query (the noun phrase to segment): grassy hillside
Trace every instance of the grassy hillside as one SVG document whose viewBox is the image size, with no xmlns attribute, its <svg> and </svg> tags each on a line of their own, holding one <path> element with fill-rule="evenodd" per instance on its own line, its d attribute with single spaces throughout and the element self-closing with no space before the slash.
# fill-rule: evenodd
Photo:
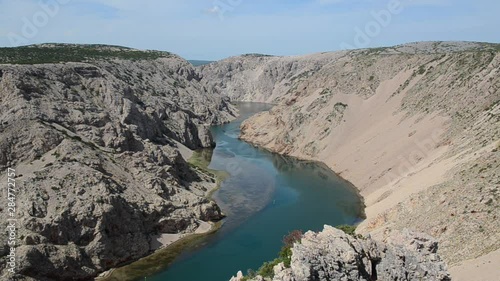
<svg viewBox="0 0 500 281">
<path fill-rule="evenodd" d="M 163 57 L 168 57 L 172 55 L 171 53 L 158 51 L 144 51 L 118 46 L 96 45 L 57 44 L 45 44 L 41 45 L 34 45 L 10 48 L 0 48 L 0 64 L 36 64 L 51 63 L 74 62 L 81 62 L 99 59 L 115 59 L 138 60 L 152 60 Z"/>
</svg>

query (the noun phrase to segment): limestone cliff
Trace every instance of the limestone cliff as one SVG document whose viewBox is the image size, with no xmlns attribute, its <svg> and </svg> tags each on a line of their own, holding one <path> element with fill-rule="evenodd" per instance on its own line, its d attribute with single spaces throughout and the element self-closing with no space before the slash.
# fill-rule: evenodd
<svg viewBox="0 0 500 281">
<path fill-rule="evenodd" d="M 359 233 L 369 233 L 374 237 L 385 240 L 394 231 L 410 228 L 437 237 L 441 243 L 440 252 L 450 266 L 500 249 L 499 190 L 500 176 L 500 46 L 495 44 L 456 42 L 423 42 L 387 48 L 355 50 L 290 57 L 276 57 L 252 55 L 231 58 L 201 67 L 207 88 L 236 100 L 261 101 L 277 104 L 272 110 L 252 117 L 242 125 L 242 139 L 276 152 L 301 158 L 320 160 L 358 187 L 365 199 L 367 218 L 358 228 Z"/>
<path fill-rule="evenodd" d="M 201 78 L 188 62 L 172 54 L 159 52 L 145 52 L 120 47 L 67 45 L 43 45 L 0 50 L 0 108 L 0 181 L 7 183 L 7 167 L 16 170 L 17 265 L 17 275 L 8 280 L 88 280 L 105 270 L 142 257 L 154 250 L 157 235 L 194 232 L 202 223 L 221 219 L 223 215 L 217 205 L 205 197 L 206 192 L 215 187 L 215 179 L 192 168 L 180 154 L 179 149 L 186 150 L 212 146 L 213 142 L 208 129 L 210 125 L 229 121 L 234 115 L 232 106 L 224 99 L 207 92 L 199 82 Z M 6 272 L 7 232 L 1 231 L 0 236 L 2 243 L 0 269 L 2 277 Z M 2 218 L 7 217 L 7 205 L 1 204 Z M 3 189 L 0 200 L 7 203 L 7 192 Z M 7 221 L 2 219 L 0 228 L 5 229 Z"/>
<path fill-rule="evenodd" d="M 370 238 L 356 238 L 346 234 L 342 231 L 326 225 L 320 233 L 308 232 L 292 248 L 292 254 L 289 267 L 282 263 L 274 266 L 273 281 L 335 280 L 351 280 L 370 281 L 374 280 L 397 281 L 429 280 L 436 281 L 447 281 L 451 280 L 444 263 L 436 253 L 438 249 L 438 243 L 431 237 L 406 230 L 386 243 L 375 241 Z M 240 271 L 231 281 L 239 281 L 244 279 Z M 257 276 L 254 281 L 271 280 L 267 277 Z"/>
</svg>

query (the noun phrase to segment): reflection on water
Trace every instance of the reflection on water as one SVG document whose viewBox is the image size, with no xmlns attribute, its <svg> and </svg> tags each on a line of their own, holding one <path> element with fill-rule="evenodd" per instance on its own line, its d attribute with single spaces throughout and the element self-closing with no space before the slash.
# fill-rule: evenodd
<svg viewBox="0 0 500 281">
<path fill-rule="evenodd" d="M 221 232 L 229 231 L 243 222 L 251 216 L 261 210 L 268 205 L 275 191 L 276 184 L 274 174 L 270 172 L 269 167 L 266 163 L 267 153 L 259 153 L 258 149 L 246 143 L 239 140 L 240 128 L 241 122 L 257 112 L 270 109 L 271 106 L 267 104 L 261 104 L 241 103 L 239 106 L 240 116 L 234 121 L 229 124 L 213 127 L 212 132 L 216 141 L 217 145 L 209 168 L 216 170 L 223 170 L 229 173 L 230 177 L 222 183 L 220 190 L 214 194 L 214 198 L 224 212 L 228 215 L 224 227 Z"/>
<path fill-rule="evenodd" d="M 210 163 L 211 160 L 213 155 L 213 149 L 203 149 L 198 151 L 197 150 L 198 154 L 197 156 L 203 159 L 204 162 Z"/>
<path fill-rule="evenodd" d="M 228 216 L 219 232 L 207 238 L 201 247 L 188 251 L 182 255 L 165 272 L 147 279 L 156 281 L 197 280 L 223 281 L 228 279 L 239 270 L 258 267 L 265 261 L 274 259 L 281 246 L 282 237 L 294 229 L 313 230 L 321 230 L 324 224 L 336 225 L 343 224 L 351 224 L 359 220 L 363 214 L 363 203 L 353 187 L 322 164 L 313 162 L 302 161 L 272 153 L 252 146 L 238 139 L 241 122 L 257 112 L 270 109 L 270 105 L 264 104 L 244 103 L 239 105 L 241 116 L 237 120 L 225 125 L 213 127 L 212 132 L 217 144 L 212 153 L 207 152 L 206 157 L 211 157 L 210 169 L 226 171 L 230 176 L 222 184 L 220 189 L 214 194 L 214 198 Z"/>
<path fill-rule="evenodd" d="M 265 170 L 249 163 L 241 162 L 239 167 L 246 172 L 239 175 L 231 177 L 222 184 L 221 188 L 214 196 L 215 200 L 228 215 L 226 225 L 233 222 L 240 222 L 267 206 L 274 193 L 275 186 L 274 177 L 266 172 Z"/>
</svg>

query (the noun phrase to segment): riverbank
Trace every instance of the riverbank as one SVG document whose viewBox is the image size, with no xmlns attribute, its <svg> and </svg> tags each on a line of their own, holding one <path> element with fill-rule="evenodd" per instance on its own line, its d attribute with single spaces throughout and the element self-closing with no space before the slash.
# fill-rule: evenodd
<svg viewBox="0 0 500 281">
<path fill-rule="evenodd" d="M 188 163 L 196 169 L 201 172 L 206 173 L 212 176 L 216 183 L 215 187 L 207 191 L 205 196 L 211 200 L 214 200 L 213 196 L 216 191 L 220 189 L 222 182 L 228 178 L 229 174 L 225 171 L 215 170 L 208 168 L 213 154 L 213 149 L 201 149 L 203 150 L 194 151 L 188 161 Z"/>
<path fill-rule="evenodd" d="M 210 280 L 228 280 L 235 270 L 245 267 L 252 268 L 275 256 L 280 249 L 283 236 L 296 229 L 312 229 L 319 230 L 326 224 L 336 225 L 357 223 L 364 217 L 364 205 L 354 186 L 334 173 L 324 164 L 314 161 L 304 161 L 291 157 L 281 156 L 239 140 L 241 122 L 253 114 L 254 110 L 269 106 L 252 104 L 244 110 L 242 116 L 232 123 L 212 128 L 212 132 L 217 144 L 217 150 L 203 150 L 188 154 L 190 165 L 199 172 L 210 175 L 217 184 L 214 189 L 206 190 L 206 196 L 215 196 L 218 204 L 228 215 L 223 229 L 214 233 L 213 237 L 205 237 L 197 240 L 195 235 L 192 242 L 171 244 L 178 249 L 170 247 L 165 248 L 165 256 L 157 260 L 152 256 L 110 273 L 115 279 L 106 280 L 133 280 L 143 276 L 151 276 L 151 280 L 202 280 L 206 277 Z M 174 258 L 177 250 L 184 253 L 169 267 L 170 252 Z M 215 273 L 212 269 L 222 264 L 226 265 Z M 152 276 L 147 272 L 161 272 Z M 203 247 L 194 247 L 203 241 Z M 219 184 L 226 179 L 224 186 Z M 220 187 L 220 192 L 214 193 Z"/>
<path fill-rule="evenodd" d="M 276 120 L 294 120 L 284 116 L 289 110 L 281 105 L 272 111 L 257 115 L 244 122 L 242 139 L 257 146 L 265 148 L 272 152 L 325 163 L 328 167 L 361 188 L 360 192 L 366 205 L 366 219 L 358 227 L 357 232 L 370 235 L 379 240 L 383 241 L 393 233 L 409 227 L 424 232 L 440 239 L 440 250 L 449 266 L 454 279 L 460 280 L 461 272 L 481 272 L 482 276 L 491 276 L 499 273 L 489 263 L 499 263 L 498 255 L 488 255 L 495 247 L 485 247 L 482 243 L 495 244 L 495 219 L 489 220 L 484 219 L 494 213 L 492 209 L 493 195 L 477 195 L 472 197 L 477 199 L 464 201 L 461 195 L 471 193 L 470 186 L 462 184 L 476 178 L 475 183 L 483 182 L 485 186 L 479 193 L 489 190 L 495 191 L 487 182 L 495 182 L 494 176 L 495 157 L 492 153 L 498 145 L 496 141 L 459 152 L 449 144 L 445 132 L 450 130 L 449 123 L 443 122 L 443 117 L 428 117 L 419 121 L 418 134 L 411 132 L 417 128 L 408 124 L 415 122 L 415 118 L 404 120 L 402 114 L 392 115 L 397 107 L 390 108 L 382 107 L 379 114 L 387 115 L 382 119 L 391 120 L 378 125 L 370 124 L 371 120 L 362 125 L 339 130 L 340 134 L 335 136 L 334 147 L 329 144 L 325 151 L 314 156 L 304 154 L 304 149 L 314 136 L 288 146 L 281 141 L 281 133 L 291 134 L 286 126 L 298 126 L 292 123 L 281 123 Z M 490 237 L 465 242 L 464 225 L 469 236 L 479 236 L 483 233 L 493 233 Z M 402 135 L 402 141 L 392 143 L 390 147 L 385 146 L 391 136 Z M 345 117 L 348 124 L 357 122 L 349 120 L 356 114 L 352 113 Z M 492 256 L 486 262 L 482 262 L 482 255 Z M 459 250 L 457 241 L 464 241 L 461 245 L 467 245 Z M 384 95 L 375 98 L 380 101 L 388 99 Z M 274 124 L 282 124 L 278 130 Z M 376 127 L 377 131 L 370 130 L 370 127 Z M 383 117 L 371 116 L 375 119 Z M 399 124 L 394 128 L 391 124 Z M 460 218 L 451 220 L 454 216 Z"/>
<path fill-rule="evenodd" d="M 152 254 L 141 259 L 121 267 L 112 269 L 99 275 L 95 280 L 98 281 L 135 281 L 157 273 L 168 267 L 175 259 L 179 255 L 188 248 L 197 246 L 208 236 L 217 232 L 222 226 L 223 222 L 207 222 L 199 221 L 199 226 L 193 233 L 183 234 L 166 234 L 158 235 L 152 238 L 151 247 L 154 251 Z M 192 167 L 200 172 L 210 175 L 215 180 L 215 187 L 206 191 L 206 197 L 212 200 L 213 194 L 219 189 L 221 184 L 229 175 L 223 171 L 217 171 L 208 168 L 213 150 L 214 149 L 205 149 L 197 151 L 192 151 L 184 147 L 179 149 L 184 158 L 189 157 L 186 160 Z"/>
<path fill-rule="evenodd" d="M 359 196 L 360 202 L 360 216 L 363 220 L 355 223 L 354 225 L 358 225 L 367 219 L 366 212 L 366 207 L 365 198 L 361 192 L 361 190 L 354 185 L 351 181 L 344 177 L 341 173 L 337 173 L 333 168 L 326 163 L 317 159 L 309 157 L 299 156 L 294 156 L 283 154 L 275 150 L 271 147 L 267 146 L 262 146 L 252 140 L 252 139 L 244 137 L 244 136 L 240 134 L 239 139 L 247 143 L 260 150 L 277 155 L 294 159 L 303 163 L 308 163 L 322 168 L 326 171 L 334 174 L 343 181 L 345 185 L 349 186 Z"/>
<path fill-rule="evenodd" d="M 334 225 L 351 224 L 359 221 L 362 213 L 363 206 L 359 196 L 353 187 L 322 164 L 279 155 L 251 145 L 239 139 L 241 122 L 256 112 L 269 109 L 269 105 L 249 103 L 240 105 L 241 116 L 233 122 L 212 128 L 212 133 L 217 144 L 209 168 L 227 171 L 231 175 L 214 195 L 219 206 L 228 214 L 223 228 L 206 240 L 203 246 L 194 250 L 188 250 L 166 270 L 148 279 L 153 281 L 170 280 L 228 280 L 235 271 L 260 266 L 263 262 L 275 258 L 282 245 L 281 240 L 290 232 L 297 229 L 320 230 L 326 224 Z"/>
<path fill-rule="evenodd" d="M 99 281 L 130 281 L 141 280 L 146 276 L 150 276 L 159 272 L 168 267 L 171 262 L 187 248 L 194 247 L 204 240 L 207 236 L 216 233 L 223 223 L 212 223 L 209 229 L 205 232 L 201 231 L 196 233 L 184 235 L 185 236 L 180 235 L 168 245 L 158 250 L 152 254 L 132 263 L 119 268 L 116 268 L 102 274 L 94 280 Z"/>
<path fill-rule="evenodd" d="M 464 266 L 481 257 L 497 251 L 500 247 L 500 223 L 498 219 L 499 145 L 498 131 L 500 108 L 498 97 L 496 66 L 500 58 L 498 51 L 487 54 L 471 50 L 467 52 L 456 52 L 439 48 L 426 54 L 400 52 L 389 54 L 393 47 L 379 55 L 379 51 L 321 54 L 289 58 L 269 58 L 267 62 L 236 57 L 205 68 L 205 77 L 210 77 L 213 69 L 226 68 L 233 69 L 232 64 L 243 65 L 228 76 L 223 88 L 236 98 L 241 97 L 247 100 L 279 101 L 279 105 L 271 110 L 252 117 L 243 123 L 242 139 L 276 153 L 322 162 L 355 185 L 364 197 L 367 219 L 359 225 L 357 232 L 382 240 L 405 229 L 413 229 L 436 237 L 440 243 L 439 252 L 451 268 Z M 275 82 L 257 92 L 252 90 L 268 78 Z M 290 73 L 286 66 L 291 61 L 303 66 Z M 467 61 L 473 75 L 456 66 Z M 469 83 L 462 83 L 462 77 L 476 77 Z M 269 77 L 253 73 L 269 73 Z"/>
</svg>

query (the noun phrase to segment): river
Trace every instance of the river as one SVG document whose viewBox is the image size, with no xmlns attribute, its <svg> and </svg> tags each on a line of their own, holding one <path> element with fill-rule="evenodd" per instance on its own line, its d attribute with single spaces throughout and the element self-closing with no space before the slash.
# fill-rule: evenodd
<svg viewBox="0 0 500 281">
<path fill-rule="evenodd" d="M 216 147 L 213 152 L 209 168 L 229 172 L 229 178 L 223 182 L 220 189 L 214 194 L 214 198 L 228 216 L 220 230 L 207 238 L 197 247 L 187 250 L 176 259 L 167 269 L 153 277 L 147 277 L 148 281 L 226 281 L 239 270 L 256 269 L 264 262 L 275 259 L 282 245 L 282 238 L 293 230 L 321 230 L 324 224 L 332 225 L 353 224 L 359 221 L 363 214 L 363 205 L 361 199 L 352 185 L 338 176 L 321 163 L 302 161 L 268 152 L 253 146 L 238 139 L 241 123 L 255 113 L 269 109 L 271 105 L 255 103 L 239 103 L 240 117 L 229 124 L 212 127 L 212 133 L 216 142 Z"/>
</svg>

